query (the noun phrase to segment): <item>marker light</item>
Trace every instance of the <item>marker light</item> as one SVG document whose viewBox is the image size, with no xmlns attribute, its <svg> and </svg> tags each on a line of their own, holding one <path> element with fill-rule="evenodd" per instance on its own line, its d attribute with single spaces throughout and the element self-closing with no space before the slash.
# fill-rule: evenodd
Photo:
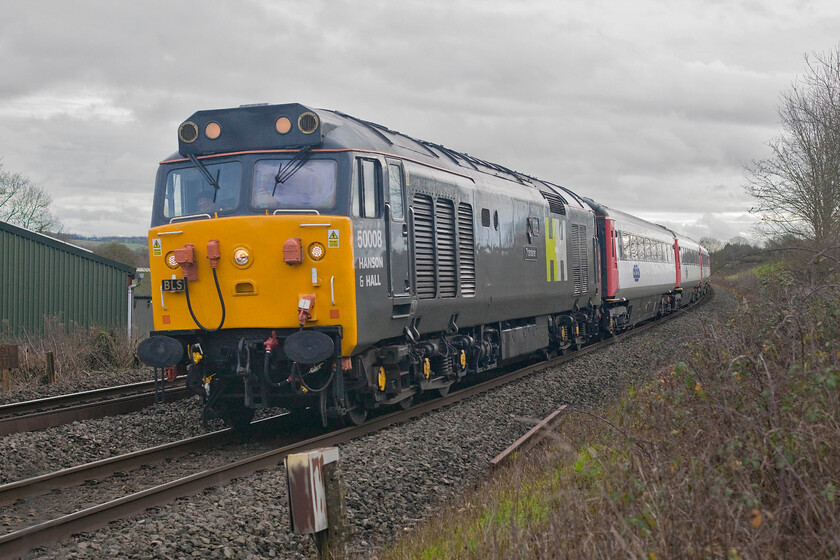
<svg viewBox="0 0 840 560">
<path fill-rule="evenodd" d="M 209 122 L 205 127 L 205 134 L 208 139 L 214 140 L 218 138 L 221 133 L 221 129 L 220 125 L 216 122 Z"/>
<path fill-rule="evenodd" d="M 240 266 L 247 266 L 250 261 L 250 256 L 248 250 L 244 248 L 240 247 L 235 250 L 233 258 L 235 263 Z"/>
<path fill-rule="evenodd" d="M 165 262 L 168 267 L 174 270 L 180 268 L 176 261 L 174 252 L 171 251 L 166 254 L 165 258 Z"/>
<path fill-rule="evenodd" d="M 310 257 L 313 261 L 320 261 L 325 255 L 325 249 L 323 245 L 319 242 L 315 242 L 310 244 L 308 248 L 308 253 Z"/>
<path fill-rule="evenodd" d="M 275 128 L 278 133 L 282 134 L 286 134 L 291 130 L 292 124 L 288 117 L 281 117 L 276 120 L 275 124 Z"/>
</svg>

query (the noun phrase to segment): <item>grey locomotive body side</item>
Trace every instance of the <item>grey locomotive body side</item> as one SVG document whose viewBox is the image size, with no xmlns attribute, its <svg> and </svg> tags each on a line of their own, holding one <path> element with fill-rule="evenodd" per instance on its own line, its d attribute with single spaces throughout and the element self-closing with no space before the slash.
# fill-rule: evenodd
<svg viewBox="0 0 840 560">
<path fill-rule="evenodd" d="M 424 391 L 446 392 L 457 379 L 538 353 L 549 355 L 576 348 L 593 338 L 618 332 L 641 319 L 631 313 L 632 303 L 616 296 L 619 280 L 614 239 L 596 205 L 561 186 L 533 178 L 503 167 L 336 112 L 289 104 L 197 112 L 179 128 L 179 151 L 160 167 L 152 226 L 186 220 L 269 215 L 269 208 L 257 202 L 257 167 L 269 164 L 269 200 L 293 162 L 335 171 L 319 178 L 334 187 L 331 202 L 312 206 L 306 197 L 317 196 L 318 183 L 301 192 L 298 206 L 269 207 L 273 214 L 319 214 L 318 223 L 300 223 L 299 230 L 314 225 L 339 234 L 330 221 L 352 225 L 351 239 L 335 237 L 335 249 L 352 249 L 352 271 L 344 267 L 322 282 L 347 281 L 352 274 L 355 313 L 340 314 L 341 323 L 324 327 L 308 321 L 306 293 L 299 300 L 300 328 L 246 325 L 228 329 L 169 331 L 171 344 L 162 342 L 157 349 L 183 349 L 179 366 L 188 367 L 195 386 L 208 400 L 204 412 L 219 413 L 230 425 L 248 424 L 255 408 L 274 405 L 297 409 L 317 404 L 323 421 L 338 415 L 360 423 L 371 408 L 394 404 L 409 406 L 414 395 Z M 165 194 L 167 176 L 194 166 L 204 174 L 192 173 L 199 187 L 211 190 L 217 209 L 207 213 L 167 216 Z M 214 177 L 196 158 L 211 166 L 241 169 L 241 178 L 220 188 L 218 171 Z M 662 300 L 662 287 L 656 285 L 635 296 Z M 284 260 L 283 264 L 270 272 L 279 278 L 289 265 L 300 265 L 301 257 Z M 336 307 L 335 294 L 329 284 L 318 298 Z M 322 285 L 316 265 L 311 267 L 313 287 Z M 355 326 L 355 342 L 341 333 Z M 315 309 L 334 311 L 338 321 L 339 311 L 321 303 Z M 209 389 L 199 382 L 212 372 Z M 239 201 L 225 205 L 226 196 Z"/>
</svg>

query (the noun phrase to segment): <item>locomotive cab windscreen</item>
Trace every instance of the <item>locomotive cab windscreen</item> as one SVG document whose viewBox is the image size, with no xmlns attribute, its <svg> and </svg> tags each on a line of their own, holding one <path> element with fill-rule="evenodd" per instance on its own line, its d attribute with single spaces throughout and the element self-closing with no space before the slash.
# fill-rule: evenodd
<svg viewBox="0 0 840 560">
<path fill-rule="evenodd" d="M 186 216 L 219 213 L 229 213 L 237 210 L 239 206 L 242 178 L 242 163 L 234 161 L 207 165 L 206 169 L 216 178 L 217 188 L 209 183 L 195 166 L 174 168 L 166 174 L 162 213 L 163 217 L 171 220 Z"/>
<path fill-rule="evenodd" d="M 282 157 L 266 157 L 244 156 L 239 160 L 203 164 L 218 187 L 210 184 L 199 169 L 188 162 L 164 163 L 159 198 L 155 207 L 155 225 L 193 218 L 198 219 L 207 217 L 273 213 L 287 210 L 310 211 L 314 213 L 336 212 L 339 200 L 337 184 L 338 162 L 331 158 L 310 158 L 282 181 L 277 181 L 277 175 L 294 163 L 292 155 Z"/>
</svg>

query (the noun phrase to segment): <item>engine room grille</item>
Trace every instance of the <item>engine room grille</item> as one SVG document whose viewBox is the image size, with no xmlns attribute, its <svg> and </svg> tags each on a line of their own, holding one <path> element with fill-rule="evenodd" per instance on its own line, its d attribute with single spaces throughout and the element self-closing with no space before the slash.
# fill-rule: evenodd
<svg viewBox="0 0 840 560">
<path fill-rule="evenodd" d="M 565 206 L 567 203 L 563 197 L 553 192 L 540 191 L 543 197 L 548 201 L 550 212 L 562 215 L 566 215 L 566 210 Z"/>
<path fill-rule="evenodd" d="M 571 224 L 572 248 L 572 256 L 571 260 L 572 268 L 572 278 L 574 282 L 574 295 L 580 295 L 587 291 L 589 281 L 588 276 L 587 241 L 586 226 L 577 224 Z"/>
<path fill-rule="evenodd" d="M 452 200 L 439 197 L 436 202 L 436 217 L 435 228 L 437 247 L 438 282 L 440 297 L 447 298 L 455 297 L 457 290 L 455 219 L 454 204 Z"/>
<path fill-rule="evenodd" d="M 432 199 L 429 195 L 415 194 L 413 202 L 414 220 L 414 247 L 416 278 L 416 291 L 419 299 L 431 299 L 435 297 L 437 285 L 435 272 L 434 239 L 434 216 Z"/>
<path fill-rule="evenodd" d="M 474 296 L 476 291 L 474 230 L 473 227 L 473 215 L 471 205 L 464 203 L 460 203 L 458 209 L 458 244 L 459 270 L 461 293 L 462 296 Z"/>
</svg>

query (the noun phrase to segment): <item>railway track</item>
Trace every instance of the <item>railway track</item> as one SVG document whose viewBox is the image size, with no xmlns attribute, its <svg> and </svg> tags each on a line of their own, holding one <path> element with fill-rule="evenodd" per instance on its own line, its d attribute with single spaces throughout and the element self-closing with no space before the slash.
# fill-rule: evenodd
<svg viewBox="0 0 840 560">
<path fill-rule="evenodd" d="M 0 406 L 0 437 L 14 433 L 44 429 L 78 421 L 134 412 L 155 403 L 154 380 L 45 398 L 8 404 Z M 174 401 L 189 397 L 193 394 L 184 387 L 172 385 L 167 387 L 164 394 L 166 401 Z"/>
<path fill-rule="evenodd" d="M 276 448 L 213 468 L 197 469 L 194 473 L 71 513 L 16 530 L 0 537 L 0 559 L 14 558 L 34 548 L 55 543 L 76 533 L 92 531 L 114 520 L 140 514 L 149 508 L 162 506 L 179 498 L 199 493 L 209 488 L 224 485 L 234 479 L 251 475 L 257 471 L 274 468 L 289 454 L 319 447 L 338 445 L 459 402 L 544 369 L 550 368 L 614 344 L 630 336 L 641 333 L 662 323 L 657 321 L 586 347 L 576 352 L 507 372 L 450 393 L 445 397 L 420 402 L 406 410 L 399 410 L 371 417 L 366 423 L 283 444 Z M 158 461 L 231 443 L 236 436 L 228 430 L 219 432 L 49 474 L 0 486 L 0 505 L 27 499 L 35 495 L 147 465 L 151 461 Z M 665 320 L 680 316 L 682 312 L 667 316 Z M 272 417 L 262 422 L 276 421 Z"/>
</svg>

